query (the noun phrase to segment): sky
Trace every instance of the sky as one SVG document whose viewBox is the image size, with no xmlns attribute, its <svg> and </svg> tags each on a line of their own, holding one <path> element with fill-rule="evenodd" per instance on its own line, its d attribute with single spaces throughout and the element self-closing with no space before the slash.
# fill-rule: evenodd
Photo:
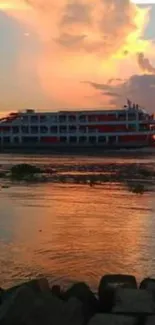
<svg viewBox="0 0 155 325">
<path fill-rule="evenodd" d="M 128 98 L 144 107 L 150 112 L 155 112 L 155 4 L 137 5 L 127 0 L 0 0 L 0 113 L 33 108 L 37 110 L 54 111 L 60 109 L 95 109 L 122 108 Z"/>
</svg>

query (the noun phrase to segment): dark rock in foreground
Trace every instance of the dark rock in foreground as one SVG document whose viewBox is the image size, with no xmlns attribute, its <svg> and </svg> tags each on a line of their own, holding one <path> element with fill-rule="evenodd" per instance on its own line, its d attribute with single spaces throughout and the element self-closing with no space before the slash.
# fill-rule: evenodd
<svg viewBox="0 0 155 325">
<path fill-rule="evenodd" d="M 113 313 L 132 314 L 151 314 L 155 313 L 155 301 L 154 301 L 152 293 L 146 290 L 141 290 L 122 288 L 118 288 L 116 289 L 114 306 L 112 310 Z"/>
<path fill-rule="evenodd" d="M 6 290 L 0 289 L 0 325 L 88 325 L 155 325 L 155 280 L 147 278 L 143 280 L 138 289 L 136 279 L 132 276 L 115 274 L 117 275 L 106 275 L 102 277 L 99 286 L 98 297 L 94 294 L 86 283 L 80 282 L 73 285 L 64 292 L 59 285 L 54 285 L 51 289 L 47 280 L 43 278 L 30 281 Z"/>
<path fill-rule="evenodd" d="M 116 274 L 114 275 L 105 275 L 101 278 L 99 286 L 99 290 L 98 294 L 99 296 L 100 306 L 101 310 L 108 313 L 109 312 L 111 312 L 113 307 L 115 303 L 115 295 L 116 289 L 117 287 L 132 288 L 137 288 L 137 285 L 135 277 L 131 275 L 126 275 Z"/>
<path fill-rule="evenodd" d="M 136 325 L 137 321 L 136 318 L 129 316 L 120 315 L 102 314 L 97 314 L 90 320 L 89 325 Z"/>
<path fill-rule="evenodd" d="M 74 297 L 81 301 L 83 308 L 83 312 L 85 321 L 88 321 L 93 315 L 99 311 L 99 303 L 95 296 L 92 292 L 87 284 L 81 282 L 75 284 L 64 293 L 64 299 L 67 300 L 72 297 Z"/>
</svg>

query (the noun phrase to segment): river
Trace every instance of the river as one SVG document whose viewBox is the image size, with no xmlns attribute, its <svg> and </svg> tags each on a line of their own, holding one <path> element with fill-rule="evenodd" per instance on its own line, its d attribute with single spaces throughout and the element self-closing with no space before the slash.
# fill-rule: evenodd
<svg viewBox="0 0 155 325">
<path fill-rule="evenodd" d="M 88 282 L 92 288 L 96 288 L 101 276 L 106 273 L 125 273 L 134 274 L 138 280 L 146 276 L 155 276 L 155 191 L 149 191 L 140 196 L 130 192 L 121 184 L 106 183 L 102 185 L 91 187 L 86 184 L 56 184 L 52 183 L 24 184 L 11 184 L 6 188 L 1 180 L 0 195 L 0 287 L 7 287 L 37 276 L 47 276 L 52 283 L 59 283 L 65 286 L 77 280 L 83 280 Z M 40 165 L 58 164 L 64 166 L 73 166 L 96 164 L 104 162 L 120 164 L 137 162 L 141 164 L 150 163 L 155 164 L 155 156 L 122 158 L 118 157 L 96 157 L 64 156 L 43 156 L 1 154 L 1 165 L 6 167 L 20 162 L 33 163 Z"/>
</svg>

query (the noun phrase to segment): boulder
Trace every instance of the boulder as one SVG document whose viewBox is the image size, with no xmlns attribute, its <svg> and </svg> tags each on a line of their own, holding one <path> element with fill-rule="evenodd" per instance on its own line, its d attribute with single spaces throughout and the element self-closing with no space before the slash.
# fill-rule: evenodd
<svg viewBox="0 0 155 325">
<path fill-rule="evenodd" d="M 65 321 L 61 323 L 63 324 L 72 325 L 81 325 L 85 324 L 85 319 L 83 311 L 83 306 L 79 299 L 72 297 L 74 298 L 69 298 L 69 300 L 65 303 L 64 310 L 65 314 L 64 319 Z"/>
<path fill-rule="evenodd" d="M 136 315 L 142 314 L 144 315 L 151 314 L 155 313 L 155 305 L 152 294 L 146 290 L 131 289 L 125 288 L 117 288 L 115 294 L 114 307 L 113 305 L 112 311 L 113 313 L 134 314 L 138 314 Z"/>
<path fill-rule="evenodd" d="M 53 296 L 52 293 L 43 293 L 45 294 L 37 295 L 37 299 L 35 299 L 33 306 L 27 315 L 25 319 L 25 321 L 24 325 L 60 325 L 64 323 L 65 325 L 64 316 L 64 302 L 59 299 Z"/>
<path fill-rule="evenodd" d="M 25 320 L 25 324 L 23 325 L 64 325 L 83 325 L 84 321 L 84 316 L 82 310 L 82 304 L 75 298 L 69 299 L 66 303 L 61 300 L 48 293 L 49 294 L 44 294 L 39 297 L 39 298 L 35 300 L 33 307 L 30 312 L 27 316 Z"/>
<path fill-rule="evenodd" d="M 31 280 L 26 282 L 21 285 L 18 285 L 8 289 L 3 292 L 2 297 L 2 301 L 3 301 L 9 297 L 11 295 L 18 289 L 22 286 L 26 286 L 30 288 L 36 293 L 42 292 L 46 292 L 50 291 L 50 288 L 48 282 L 46 278 L 39 278 L 37 279 Z"/>
<path fill-rule="evenodd" d="M 136 318 L 134 317 L 121 315 L 107 314 L 97 314 L 92 318 L 88 324 L 89 325 L 137 325 Z"/>
<path fill-rule="evenodd" d="M 155 316 L 148 316 L 146 322 L 145 320 L 145 325 L 154 325 L 155 323 Z"/>
<path fill-rule="evenodd" d="M 63 292 L 61 291 L 61 287 L 58 285 L 53 285 L 51 289 L 51 291 L 52 295 L 58 298 L 63 299 Z"/>
<path fill-rule="evenodd" d="M 98 312 L 99 308 L 99 304 L 97 299 L 93 293 L 90 289 L 88 285 L 82 282 L 80 282 L 71 286 L 64 294 L 64 300 L 66 301 L 70 298 L 74 297 L 81 301 L 83 306 L 83 310 L 86 322 L 87 321 L 94 315 L 94 314 Z"/>
<path fill-rule="evenodd" d="M 21 325 L 24 321 L 27 315 L 31 309 L 33 305 L 36 298 L 36 296 L 32 289 L 26 286 L 21 286 L 1 304 L 0 309 L 0 324 L 7 325 Z"/>
<path fill-rule="evenodd" d="M 136 288 L 137 288 L 137 285 L 135 277 L 130 275 L 112 274 L 110 275 L 104 275 L 101 279 L 100 281 L 98 293 L 99 297 L 100 307 L 102 311 L 107 312 L 107 313 L 111 311 L 113 306 L 114 302 L 115 291 L 117 287 Z"/>
<path fill-rule="evenodd" d="M 3 297 L 2 299 L 4 292 L 4 291 L 1 287 L 0 290 L 0 305 L 2 302 Z"/>
<path fill-rule="evenodd" d="M 140 284 L 139 288 L 142 289 L 148 290 L 148 291 L 152 292 L 152 293 L 154 297 L 155 300 L 155 279 L 147 278 L 145 278 Z"/>
<path fill-rule="evenodd" d="M 84 320 L 83 307 L 81 302 L 77 298 L 72 298 L 65 302 L 52 295 L 51 291 L 47 292 L 36 292 L 30 287 L 25 285 L 20 287 L 11 294 L 3 303 L 0 307 L 0 324 L 5 325 L 73 325 L 84 325 Z"/>
</svg>

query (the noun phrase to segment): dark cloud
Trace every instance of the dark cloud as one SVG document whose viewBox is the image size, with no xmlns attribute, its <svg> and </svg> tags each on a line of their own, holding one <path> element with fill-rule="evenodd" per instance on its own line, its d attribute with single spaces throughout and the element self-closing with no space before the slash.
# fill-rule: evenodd
<svg viewBox="0 0 155 325">
<path fill-rule="evenodd" d="M 137 103 L 142 106 L 146 108 L 149 112 L 154 112 L 155 92 L 155 75 L 149 75 L 145 74 L 143 75 L 134 75 L 127 80 L 117 85 L 105 84 L 101 84 L 93 82 L 89 82 L 90 85 L 97 90 L 101 92 L 99 93 L 104 96 L 109 96 L 109 103 L 115 107 L 118 107 L 123 105 L 126 98 L 130 98 L 133 102 Z"/>
<path fill-rule="evenodd" d="M 116 83 L 120 82 L 125 81 L 125 79 L 117 78 L 112 78 L 108 80 L 108 83 L 111 84 L 112 83 Z"/>
<path fill-rule="evenodd" d="M 120 97 L 120 94 L 114 92 L 106 91 L 108 92 L 104 92 L 104 95 L 112 97 Z"/>
<path fill-rule="evenodd" d="M 56 39 L 57 42 L 62 45 L 65 46 L 69 47 L 74 46 L 78 46 L 79 42 L 80 44 L 82 40 L 83 41 L 86 36 L 84 35 L 72 35 L 65 33 L 64 33 L 60 35 L 59 39 Z"/>
<path fill-rule="evenodd" d="M 90 4 L 80 3 L 79 1 L 75 1 L 71 3 L 69 3 L 67 4 L 64 10 L 64 14 L 62 16 L 60 24 L 62 25 L 71 24 L 89 24 L 92 22 L 91 11 L 92 8 L 91 8 Z"/>
<path fill-rule="evenodd" d="M 137 55 L 139 67 L 143 70 L 142 71 L 150 73 L 155 74 L 155 67 L 153 67 L 148 58 L 145 58 L 144 53 L 140 52 L 142 53 L 138 53 Z"/>
</svg>

